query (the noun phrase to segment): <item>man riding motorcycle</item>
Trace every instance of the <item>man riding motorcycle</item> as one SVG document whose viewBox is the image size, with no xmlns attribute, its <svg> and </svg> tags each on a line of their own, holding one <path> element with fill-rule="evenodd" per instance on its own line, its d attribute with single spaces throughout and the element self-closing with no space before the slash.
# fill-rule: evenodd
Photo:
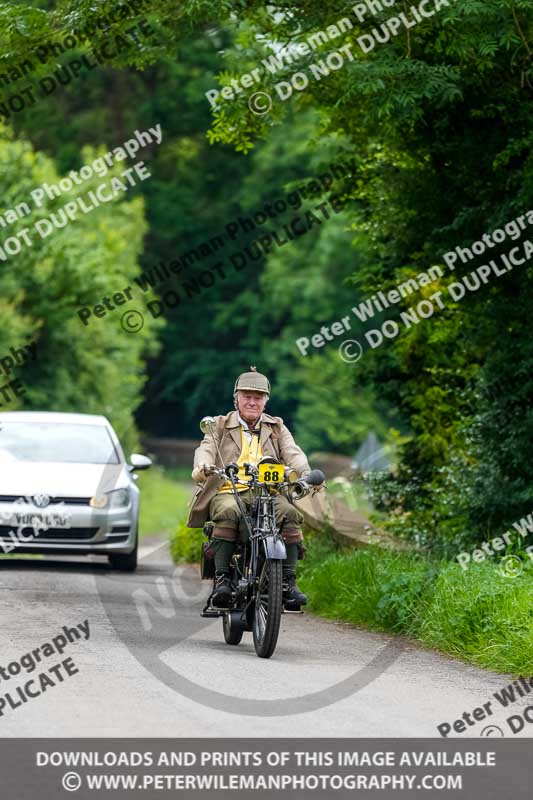
<svg viewBox="0 0 533 800">
<path fill-rule="evenodd" d="M 214 523 L 211 541 L 215 564 L 215 588 L 212 598 L 212 605 L 223 608 L 228 607 L 231 597 L 230 564 L 238 534 L 240 514 L 236 500 L 232 494 L 230 480 L 222 484 L 216 476 L 209 476 L 209 465 L 217 464 L 217 447 L 224 464 L 235 462 L 239 467 L 238 479 L 245 480 L 245 462 L 255 465 L 264 457 L 272 457 L 296 472 L 299 478 L 304 478 L 311 471 L 307 458 L 280 417 L 275 417 L 263 412 L 270 394 L 270 382 L 252 366 L 251 371 L 239 375 L 234 387 L 234 411 L 216 417 L 217 424 L 214 436 L 207 434 L 195 452 L 192 479 L 202 484 L 194 497 L 187 525 L 191 527 L 201 527 L 208 519 Z M 283 561 L 284 601 L 300 605 L 307 604 L 307 598 L 296 585 L 296 566 L 303 537 L 301 529 L 302 515 L 283 494 L 275 497 L 276 524 L 282 527 L 280 531 L 285 543 L 287 558 Z M 248 512 L 252 499 L 250 490 L 238 487 L 240 498 Z"/>
</svg>

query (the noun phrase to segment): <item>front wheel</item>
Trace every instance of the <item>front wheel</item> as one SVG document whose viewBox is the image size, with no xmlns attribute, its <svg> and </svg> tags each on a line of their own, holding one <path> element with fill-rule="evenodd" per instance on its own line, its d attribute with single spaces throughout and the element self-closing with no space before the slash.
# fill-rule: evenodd
<svg viewBox="0 0 533 800">
<path fill-rule="evenodd" d="M 253 624 L 253 638 L 256 654 L 262 658 L 270 658 L 275 649 L 279 633 L 282 609 L 282 560 L 268 560 L 263 564 L 255 599 L 255 610 Z"/>
<path fill-rule="evenodd" d="M 109 556 L 109 561 L 112 568 L 124 572 L 133 572 L 137 569 L 138 561 L 138 533 L 137 531 L 134 550 L 129 554 L 114 554 Z"/>
</svg>

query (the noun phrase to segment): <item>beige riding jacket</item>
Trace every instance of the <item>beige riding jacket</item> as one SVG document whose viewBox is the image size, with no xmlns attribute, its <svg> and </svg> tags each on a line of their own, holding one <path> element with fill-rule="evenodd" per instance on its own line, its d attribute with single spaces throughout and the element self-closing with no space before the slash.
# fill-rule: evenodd
<svg viewBox="0 0 533 800">
<path fill-rule="evenodd" d="M 235 410 L 227 414 L 215 417 L 216 427 L 214 434 L 208 433 L 194 453 L 194 468 L 207 464 L 215 464 L 219 467 L 238 460 L 241 450 L 241 427 Z M 293 436 L 283 422 L 282 418 L 263 413 L 261 419 L 261 428 L 260 441 L 263 455 L 277 458 L 282 463 L 297 472 L 298 477 L 302 477 L 311 470 L 305 453 L 295 442 Z M 201 527 L 209 518 L 209 504 L 221 485 L 220 478 L 211 475 L 196 491 L 192 499 L 187 527 Z M 217 452 L 217 444 L 222 460 L 223 464 Z"/>
</svg>

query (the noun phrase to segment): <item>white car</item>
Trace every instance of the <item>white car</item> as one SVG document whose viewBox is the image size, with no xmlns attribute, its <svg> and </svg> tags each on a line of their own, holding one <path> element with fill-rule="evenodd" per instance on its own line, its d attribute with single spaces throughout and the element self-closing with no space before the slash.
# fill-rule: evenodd
<svg viewBox="0 0 533 800">
<path fill-rule="evenodd" d="M 108 420 L 103 416 L 84 414 L 41 412 L 1 412 L 0 417 L 0 554 L 14 552 L 79 555 L 95 554 L 108 556 L 112 566 L 120 570 L 133 571 L 137 565 L 139 498 L 140 492 L 135 482 L 134 470 L 148 469 L 152 462 L 145 456 L 133 453 L 128 464 L 117 436 Z"/>
</svg>

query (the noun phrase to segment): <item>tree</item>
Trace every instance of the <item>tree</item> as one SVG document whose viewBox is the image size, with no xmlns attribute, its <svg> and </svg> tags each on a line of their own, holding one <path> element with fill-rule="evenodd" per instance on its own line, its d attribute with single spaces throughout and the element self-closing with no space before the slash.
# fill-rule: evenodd
<svg viewBox="0 0 533 800">
<path fill-rule="evenodd" d="M 138 268 L 136 264 L 145 228 L 142 199 L 116 201 L 100 207 L 57 230 L 44 225 L 45 239 L 36 232 L 35 223 L 52 219 L 53 212 L 60 221 L 60 210 L 66 201 L 60 197 L 51 200 L 45 195 L 39 208 L 30 198 L 30 191 L 44 184 L 57 185 L 61 177 L 48 157 L 33 150 L 28 142 L 15 139 L 5 127 L 0 134 L 0 189 L 6 209 L 12 209 L 26 201 L 31 211 L 3 232 L 2 245 L 27 230 L 26 238 L 30 243 L 4 262 L 0 283 L 4 324 L 0 333 L 0 352 L 8 356 L 12 349 L 24 351 L 26 345 L 36 345 L 33 358 L 29 351 L 24 365 L 15 368 L 15 373 L 25 385 L 25 395 L 10 402 L 9 408 L 44 409 L 106 414 L 121 433 L 128 433 L 127 444 L 134 443 L 133 412 L 140 401 L 144 380 L 142 354 L 154 347 L 152 343 L 154 326 L 149 323 L 135 337 L 121 329 L 121 314 L 114 311 L 101 318 L 93 316 L 84 325 L 77 311 L 85 307 L 93 308 L 104 297 L 121 291 Z M 77 196 L 82 197 L 102 181 L 96 177 L 77 188 Z M 85 156 L 90 163 L 97 153 L 87 150 Z M 121 170 L 118 164 L 112 171 L 116 174 Z"/>
</svg>

